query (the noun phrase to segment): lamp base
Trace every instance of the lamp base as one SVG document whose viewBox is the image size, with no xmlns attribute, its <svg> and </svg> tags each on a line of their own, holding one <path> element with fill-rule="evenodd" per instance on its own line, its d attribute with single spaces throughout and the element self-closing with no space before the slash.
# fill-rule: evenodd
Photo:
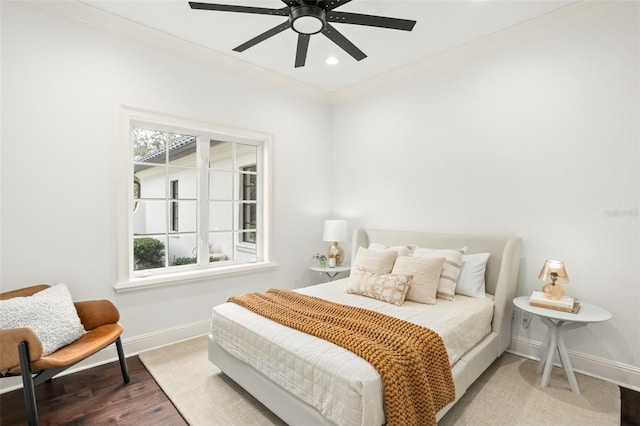
<svg viewBox="0 0 640 426">
<path fill-rule="evenodd" d="M 563 298 L 565 293 L 563 288 L 560 284 L 554 283 L 546 283 L 543 288 L 542 291 L 545 297 L 554 300 L 559 300 Z"/>
<path fill-rule="evenodd" d="M 337 266 L 341 266 L 343 262 L 344 256 L 344 252 L 342 248 L 339 244 L 338 242 L 332 242 L 330 247 L 329 248 L 328 255 L 328 259 L 335 258 L 335 265 Z"/>
</svg>

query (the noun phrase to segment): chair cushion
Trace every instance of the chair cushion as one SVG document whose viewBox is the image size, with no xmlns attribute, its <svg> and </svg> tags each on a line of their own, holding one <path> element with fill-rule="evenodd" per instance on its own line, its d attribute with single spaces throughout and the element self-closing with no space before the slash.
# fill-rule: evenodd
<svg viewBox="0 0 640 426">
<path fill-rule="evenodd" d="M 37 370 L 62 367 L 68 366 L 82 360 L 104 348 L 115 341 L 122 333 L 123 331 L 121 324 L 109 324 L 98 327 L 86 333 L 72 344 L 68 345 L 49 355 L 31 363 L 32 370 Z"/>
<path fill-rule="evenodd" d="M 84 330 L 68 290 L 65 284 L 58 284 L 27 297 L 16 297 L 0 301 L 0 328 L 4 329 L 25 328 L 30 328 L 42 343 L 44 356 L 54 352 L 61 347 L 71 343 L 83 336 Z"/>
</svg>

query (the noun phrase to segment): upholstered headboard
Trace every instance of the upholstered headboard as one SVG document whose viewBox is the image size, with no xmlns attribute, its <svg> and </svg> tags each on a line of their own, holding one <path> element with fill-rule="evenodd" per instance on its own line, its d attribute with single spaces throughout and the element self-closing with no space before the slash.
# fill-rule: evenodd
<svg viewBox="0 0 640 426">
<path fill-rule="evenodd" d="M 353 235 L 352 254 L 351 259 L 355 259 L 358 247 L 368 247 L 370 243 L 374 242 L 392 246 L 413 244 L 417 246 L 432 248 L 456 248 L 467 247 L 466 254 L 483 253 L 490 253 L 485 275 L 487 293 L 493 294 L 495 298 L 495 307 L 491 330 L 499 335 L 499 352 L 501 353 L 510 345 L 513 306 L 512 302 L 515 295 L 520 262 L 521 239 L 510 236 L 478 235 L 470 234 L 446 234 L 408 231 L 372 230 L 359 229 L 355 231 Z"/>
</svg>

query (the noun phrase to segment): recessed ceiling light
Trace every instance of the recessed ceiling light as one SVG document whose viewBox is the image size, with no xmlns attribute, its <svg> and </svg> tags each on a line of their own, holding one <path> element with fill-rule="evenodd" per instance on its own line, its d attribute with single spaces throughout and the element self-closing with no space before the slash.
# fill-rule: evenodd
<svg viewBox="0 0 640 426">
<path fill-rule="evenodd" d="M 331 56 L 326 59 L 326 63 L 329 65 L 335 65 L 339 63 L 339 62 L 338 58 L 334 56 Z"/>
</svg>

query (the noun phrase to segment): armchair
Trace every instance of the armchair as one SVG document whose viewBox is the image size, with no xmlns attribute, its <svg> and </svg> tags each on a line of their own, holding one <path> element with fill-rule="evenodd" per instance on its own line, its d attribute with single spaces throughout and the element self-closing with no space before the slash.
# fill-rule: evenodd
<svg viewBox="0 0 640 426">
<path fill-rule="evenodd" d="M 50 380 L 56 375 L 109 345 L 115 342 L 124 383 L 129 383 L 130 379 L 121 341 L 122 327 L 118 323 L 120 315 L 113 303 L 107 300 L 95 300 L 89 301 L 73 302 L 85 332 L 80 338 L 43 357 L 43 344 L 30 328 L 0 329 L 0 378 L 22 375 L 24 397 L 30 426 L 37 426 L 39 422 L 35 394 L 35 386 Z M 0 300 L 30 296 L 47 289 L 50 285 L 37 285 L 0 294 Z"/>
</svg>

